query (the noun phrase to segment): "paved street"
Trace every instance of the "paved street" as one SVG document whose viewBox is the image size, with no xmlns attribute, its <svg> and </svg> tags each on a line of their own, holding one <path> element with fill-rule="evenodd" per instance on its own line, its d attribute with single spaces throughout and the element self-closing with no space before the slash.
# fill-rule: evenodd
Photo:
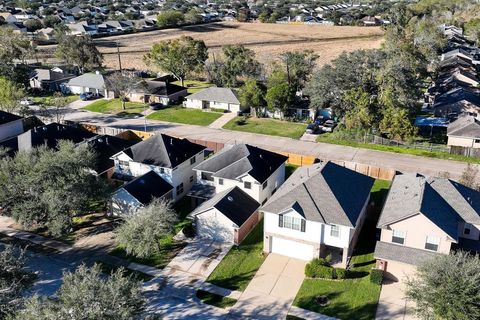
<svg viewBox="0 0 480 320">
<path fill-rule="evenodd" d="M 139 130 L 144 130 L 145 122 L 148 131 L 158 131 L 177 136 L 223 143 L 247 143 L 275 151 L 279 151 L 314 156 L 326 160 L 349 161 L 381 167 L 393 169 L 404 172 L 418 172 L 429 175 L 435 175 L 441 172 L 449 172 L 452 178 L 459 178 L 467 164 L 461 162 L 444 160 L 363 149 L 344 146 L 295 140 L 287 138 L 277 137 L 198 126 L 177 124 L 146 120 L 142 118 L 128 118 L 89 112 L 80 110 L 72 110 L 65 116 L 65 120 L 81 121 L 98 125 Z"/>
</svg>

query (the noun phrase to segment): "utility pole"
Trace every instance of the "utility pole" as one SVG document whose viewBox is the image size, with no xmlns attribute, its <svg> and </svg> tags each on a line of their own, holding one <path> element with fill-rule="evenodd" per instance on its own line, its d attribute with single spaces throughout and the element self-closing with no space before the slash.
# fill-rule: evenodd
<svg viewBox="0 0 480 320">
<path fill-rule="evenodd" d="M 119 43 L 120 42 L 116 41 L 117 48 L 118 62 L 119 66 L 119 70 L 120 72 L 122 71 L 121 56 L 120 57 Z"/>
</svg>

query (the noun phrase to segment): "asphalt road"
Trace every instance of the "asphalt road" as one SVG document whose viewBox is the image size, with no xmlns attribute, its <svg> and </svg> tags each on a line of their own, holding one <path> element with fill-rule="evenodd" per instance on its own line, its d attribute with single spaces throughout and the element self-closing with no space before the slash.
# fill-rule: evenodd
<svg viewBox="0 0 480 320">
<path fill-rule="evenodd" d="M 65 119 L 90 123 L 102 126 L 140 130 L 156 131 L 180 137 L 205 140 L 221 143 L 247 143 L 270 150 L 314 156 L 322 160 L 348 161 L 376 166 L 406 172 L 416 172 L 428 175 L 437 175 L 444 172 L 450 173 L 451 178 L 458 179 L 466 167 L 466 163 L 455 161 L 378 151 L 337 145 L 296 140 L 292 139 L 234 131 L 198 126 L 177 124 L 146 120 L 142 117 L 136 118 L 128 118 L 96 113 L 76 109 L 70 111 L 65 115 Z"/>
</svg>

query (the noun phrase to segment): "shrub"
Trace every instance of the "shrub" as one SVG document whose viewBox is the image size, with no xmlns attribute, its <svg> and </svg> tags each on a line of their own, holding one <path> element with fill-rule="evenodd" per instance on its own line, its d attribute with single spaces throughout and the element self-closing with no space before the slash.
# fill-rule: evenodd
<svg viewBox="0 0 480 320">
<path fill-rule="evenodd" d="M 370 275 L 370 281 L 375 284 L 381 285 L 383 280 L 383 276 L 384 274 L 383 270 L 379 269 L 372 269 Z"/>
<path fill-rule="evenodd" d="M 195 235 L 196 234 L 195 229 L 192 224 L 187 224 L 182 230 L 183 234 L 188 238 L 193 238 Z"/>
<path fill-rule="evenodd" d="M 335 275 L 336 279 L 346 279 L 348 276 L 349 271 L 345 269 L 341 268 L 335 268 Z"/>
<path fill-rule="evenodd" d="M 333 274 L 334 270 L 331 266 L 325 265 L 325 261 L 322 259 L 315 259 L 306 265 L 305 270 L 305 274 L 307 277 L 314 278 L 320 278 L 333 279 Z"/>
</svg>

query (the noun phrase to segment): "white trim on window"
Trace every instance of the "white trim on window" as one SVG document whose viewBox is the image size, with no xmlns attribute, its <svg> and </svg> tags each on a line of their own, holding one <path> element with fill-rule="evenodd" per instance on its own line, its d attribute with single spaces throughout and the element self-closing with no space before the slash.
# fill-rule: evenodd
<svg viewBox="0 0 480 320">
<path fill-rule="evenodd" d="M 330 232 L 330 236 L 339 238 L 340 236 L 340 226 L 336 225 L 331 225 L 330 228 L 331 226 Z"/>
</svg>

